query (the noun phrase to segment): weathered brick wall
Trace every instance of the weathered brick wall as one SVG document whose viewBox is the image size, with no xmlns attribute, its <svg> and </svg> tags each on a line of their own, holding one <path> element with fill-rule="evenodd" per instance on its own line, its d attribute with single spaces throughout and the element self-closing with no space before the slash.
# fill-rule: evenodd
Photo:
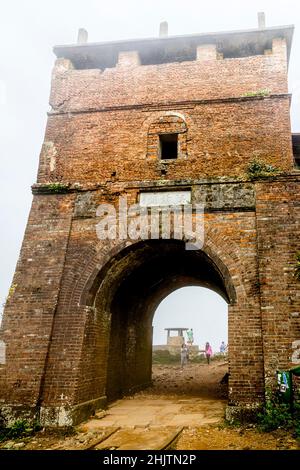
<svg viewBox="0 0 300 470">
<path fill-rule="evenodd" d="M 266 98 L 236 102 L 197 105 L 187 108 L 174 108 L 173 113 L 179 112 L 187 121 L 187 151 L 176 160 L 165 162 L 150 156 L 148 150 L 148 133 L 152 123 L 165 113 L 136 110 L 81 114 L 69 116 L 67 114 L 49 117 L 46 135 L 47 146 L 52 145 L 52 172 L 48 146 L 41 156 L 42 162 L 38 182 L 59 181 L 69 183 L 92 184 L 110 181 L 140 181 L 161 179 L 176 180 L 183 178 L 195 178 L 229 176 L 244 176 L 248 165 L 256 157 L 284 169 L 290 169 L 293 164 L 288 98 Z"/>
<path fill-rule="evenodd" d="M 276 367 L 287 367 L 291 357 L 291 343 L 299 337 L 299 286 L 292 274 L 299 237 L 298 178 L 297 173 L 257 182 L 247 181 L 246 168 L 255 157 L 277 166 L 288 173 L 293 167 L 286 66 L 286 45 L 282 39 L 274 39 L 272 54 L 236 59 L 222 59 L 211 46 L 198 48 L 196 61 L 155 65 L 140 65 L 136 52 L 122 53 L 115 68 L 103 70 L 75 70 L 69 61 L 59 59 L 54 69 L 51 96 L 52 111 L 49 116 L 40 162 L 34 200 L 13 284 L 12 294 L 6 306 L 1 337 L 7 344 L 6 365 L 1 365 L 1 403 L 40 408 L 42 421 L 47 424 L 69 424 L 81 420 L 106 401 L 149 382 L 151 373 L 151 319 L 158 301 L 167 295 L 170 285 L 162 284 L 159 289 L 148 292 L 159 280 L 155 274 L 162 272 L 169 283 L 175 277 L 178 288 L 195 280 L 216 290 L 228 300 L 230 374 L 229 397 L 231 405 L 256 404 L 262 401 L 264 392 L 264 374 L 271 377 Z M 147 244 L 134 246 L 130 240 L 99 241 L 96 232 L 96 208 L 101 203 L 112 203 L 117 207 L 119 195 L 127 195 L 129 204 L 137 203 L 141 189 L 178 189 L 191 188 L 193 202 L 204 202 L 206 207 L 204 257 L 190 261 L 167 242 L 156 249 Z M 162 132 L 179 132 L 180 151 L 177 160 L 159 161 L 158 135 Z M 269 96 L 242 96 L 263 89 L 269 90 Z M 178 255 L 180 261 L 176 278 L 173 264 Z"/>
<path fill-rule="evenodd" d="M 158 105 L 167 105 L 173 102 L 200 100 L 223 99 L 237 97 L 250 92 L 267 89 L 273 94 L 287 93 L 286 45 L 284 41 L 274 40 L 273 54 L 232 59 L 195 61 L 154 65 L 148 65 L 108 68 L 103 71 L 98 69 L 90 70 L 74 70 L 69 61 L 57 59 L 57 66 L 54 70 L 50 103 L 54 110 L 59 112 L 78 111 L 112 107 L 132 106 L 153 104 Z"/>
<path fill-rule="evenodd" d="M 98 399 L 106 395 L 110 398 L 118 396 L 124 388 L 131 389 L 149 380 L 149 344 L 144 338 L 151 335 L 151 312 L 149 322 L 145 316 L 148 308 L 147 291 L 140 298 L 142 287 L 131 293 L 130 299 L 136 302 L 136 308 L 122 303 L 121 311 L 116 307 L 106 311 L 102 303 L 106 295 L 102 294 L 97 302 L 97 307 L 84 307 L 86 297 L 84 291 L 101 269 L 119 249 L 119 241 L 101 241 L 97 240 L 95 210 L 100 201 L 108 201 L 118 204 L 118 195 L 94 191 L 85 206 L 81 204 L 83 197 L 80 193 L 75 204 L 77 217 L 73 219 L 60 294 L 47 366 L 43 395 L 44 407 L 56 404 L 75 404 Z M 219 184 L 218 197 L 210 198 L 206 220 L 206 241 L 209 253 L 214 253 L 221 258 L 230 271 L 238 299 L 229 309 L 229 334 L 231 365 L 231 402 L 255 401 L 263 392 L 261 326 L 258 281 L 258 267 L 256 253 L 256 226 L 252 185 L 237 184 Z M 202 201 L 211 185 L 205 184 L 193 187 L 194 201 Z M 113 296 L 116 281 L 111 277 L 120 268 L 114 267 L 111 275 L 106 273 L 107 292 Z M 130 203 L 137 202 L 138 191 L 123 189 L 124 194 L 128 194 Z M 127 262 L 120 272 L 121 280 L 126 277 L 129 266 Z M 140 312 L 129 319 L 124 312 L 134 311 Z M 131 343 L 135 345 L 131 353 L 128 348 Z M 108 374 L 109 387 L 105 386 Z"/>
<path fill-rule="evenodd" d="M 257 157 L 287 170 L 293 166 L 292 146 L 290 133 L 289 100 L 287 89 L 286 46 L 284 41 L 275 39 L 273 43 L 273 53 L 268 55 L 220 60 L 199 60 L 191 62 L 132 66 L 131 62 L 106 70 L 73 70 L 69 61 L 59 59 L 54 69 L 50 102 L 53 109 L 49 116 L 44 145 L 41 154 L 38 182 L 61 181 L 68 183 L 92 184 L 110 181 L 134 181 L 159 179 L 164 175 L 169 180 L 192 177 L 237 176 L 243 175 L 250 161 Z M 182 129 L 183 149 L 176 161 L 163 162 L 153 157 L 156 149 L 149 150 L 149 141 L 153 143 L 153 126 L 167 115 L 181 116 L 186 123 L 186 132 Z M 271 97 L 242 96 L 268 89 Z M 161 129 L 164 133 L 170 127 L 162 123 Z"/>
<path fill-rule="evenodd" d="M 73 195 L 49 195 L 34 197 L 21 251 L 12 284 L 11 292 L 6 303 L 1 330 L 1 338 L 6 344 L 6 365 L 0 365 L 1 386 L 0 391 L 1 403 L 15 404 L 35 407 L 40 397 L 41 387 L 56 308 L 71 223 Z"/>
<path fill-rule="evenodd" d="M 295 278 L 296 255 L 300 247 L 300 199 L 299 176 L 293 176 L 279 181 L 256 183 L 256 201 L 258 244 L 259 275 L 261 294 L 261 303 L 265 373 L 267 378 L 274 378 L 275 369 L 286 369 L 291 365 L 292 353 L 292 342 L 300 339 L 300 307 L 299 280 Z"/>
</svg>

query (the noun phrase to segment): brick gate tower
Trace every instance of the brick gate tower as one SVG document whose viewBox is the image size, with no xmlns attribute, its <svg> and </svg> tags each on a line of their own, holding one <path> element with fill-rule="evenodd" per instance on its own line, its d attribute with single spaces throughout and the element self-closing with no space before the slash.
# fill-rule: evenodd
<svg viewBox="0 0 300 470">
<path fill-rule="evenodd" d="M 19 259 L 5 309 L 1 330 L 0 399 L 2 418 L 9 421 L 16 417 L 39 418 L 44 425 L 66 425 L 78 423 L 108 402 L 146 386 L 151 380 L 152 319 L 159 302 L 173 290 L 186 285 L 202 285 L 217 291 L 228 302 L 229 358 L 230 375 L 227 415 L 256 409 L 263 403 L 266 384 L 272 381 L 277 368 L 286 368 L 299 361 L 297 346 L 300 339 L 300 307 L 299 284 L 295 269 L 299 247 L 299 137 L 291 133 L 287 72 L 293 32 L 293 26 L 266 27 L 261 14 L 259 28 L 250 30 L 168 37 L 165 23 L 158 38 L 95 43 L 87 43 L 87 32 L 80 30 L 77 44 L 55 47 L 56 60 L 53 71 L 49 113 L 36 184 L 32 185 L 33 201 Z M 204 204 L 204 245 L 197 250 L 186 250 L 184 237 L 133 240 L 128 234 L 104 239 L 97 231 L 100 207 L 104 204 L 119 210 L 121 197 L 129 203 L 150 207 L 167 203 Z"/>
</svg>

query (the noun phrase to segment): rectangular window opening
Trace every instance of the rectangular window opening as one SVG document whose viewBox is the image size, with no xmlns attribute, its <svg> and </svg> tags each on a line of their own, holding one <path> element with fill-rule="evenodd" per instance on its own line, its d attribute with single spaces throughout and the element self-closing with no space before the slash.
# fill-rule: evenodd
<svg viewBox="0 0 300 470">
<path fill-rule="evenodd" d="M 178 134 L 162 134 L 159 136 L 160 148 L 160 158 L 163 160 L 173 159 L 177 159 L 178 157 Z"/>
</svg>

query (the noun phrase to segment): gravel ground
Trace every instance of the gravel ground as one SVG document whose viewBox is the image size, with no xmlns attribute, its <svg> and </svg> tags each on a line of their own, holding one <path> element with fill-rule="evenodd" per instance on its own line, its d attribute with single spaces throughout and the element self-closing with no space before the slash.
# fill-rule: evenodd
<svg viewBox="0 0 300 470">
<path fill-rule="evenodd" d="M 254 425 L 232 427 L 227 425 L 220 416 L 220 422 L 216 424 L 205 425 L 198 427 L 185 427 L 179 438 L 173 445 L 173 449 L 184 450 L 275 450 L 300 449 L 299 442 L 289 434 L 280 429 L 270 433 L 260 433 Z M 135 395 L 156 399 L 170 397 L 193 397 L 217 400 L 225 400 L 227 395 L 227 385 L 219 383 L 227 371 L 227 363 L 215 361 L 210 364 L 187 364 L 182 370 L 179 365 L 153 365 L 153 385 L 147 389 Z M 58 431 L 44 430 L 29 438 L 7 441 L 0 444 L 0 448 L 27 450 L 40 450 L 63 446 L 68 442 L 68 448 L 78 449 L 84 446 L 89 440 L 95 438 L 95 434 L 88 436 L 77 429 L 73 430 L 62 430 Z M 193 413 L 192 404 L 188 412 Z"/>
</svg>

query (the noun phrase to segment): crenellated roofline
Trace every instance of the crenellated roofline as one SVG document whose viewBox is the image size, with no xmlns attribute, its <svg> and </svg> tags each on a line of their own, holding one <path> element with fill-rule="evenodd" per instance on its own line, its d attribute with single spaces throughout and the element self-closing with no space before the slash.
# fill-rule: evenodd
<svg viewBox="0 0 300 470">
<path fill-rule="evenodd" d="M 289 60 L 294 29 L 293 25 L 269 27 L 242 30 L 173 36 L 167 36 L 155 38 L 134 39 L 106 42 L 72 44 L 55 46 L 53 50 L 57 58 L 63 58 L 71 60 L 75 68 L 81 69 L 90 68 L 101 68 L 114 67 L 118 60 L 119 52 L 137 51 L 140 57 L 141 64 L 157 64 L 169 62 L 192 60 L 196 60 L 196 50 L 198 46 L 206 44 L 216 45 L 218 53 L 223 54 L 224 58 L 244 57 L 264 54 L 264 51 L 272 49 L 272 40 L 278 38 L 286 39 L 287 49 L 287 62 Z"/>
</svg>

